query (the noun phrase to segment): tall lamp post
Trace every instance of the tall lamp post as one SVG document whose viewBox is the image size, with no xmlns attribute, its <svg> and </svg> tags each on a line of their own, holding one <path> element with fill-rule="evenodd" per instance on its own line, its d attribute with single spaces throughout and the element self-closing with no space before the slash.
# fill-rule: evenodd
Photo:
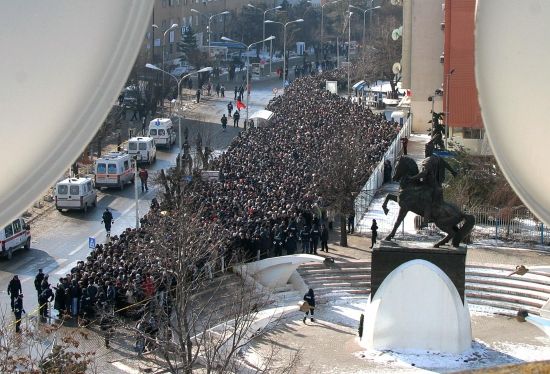
<svg viewBox="0 0 550 374">
<path fill-rule="evenodd" d="M 445 149 L 448 149 L 449 125 L 449 119 L 450 115 L 449 106 L 450 86 L 449 88 L 450 83 L 450 79 L 452 75 L 455 71 L 455 69 L 451 69 L 446 75 L 445 73 L 446 79 L 446 85 L 444 90 L 445 98 Z"/>
<path fill-rule="evenodd" d="M 278 10 L 282 8 L 282 6 L 275 6 L 277 7 L 267 9 L 264 11 L 263 12 L 263 32 L 262 36 L 263 40 L 262 45 L 262 51 L 265 51 L 265 43 L 266 39 L 265 32 L 265 27 L 266 15 L 269 11 Z M 261 11 L 263 10 L 259 8 L 249 3 L 249 4 L 246 5 L 249 7 Z"/>
<path fill-rule="evenodd" d="M 348 99 L 350 96 L 350 59 L 351 39 L 351 17 L 354 13 L 348 10 L 348 38 L 347 59 L 347 81 L 348 95 Z"/>
<path fill-rule="evenodd" d="M 177 100 L 181 109 L 181 93 L 180 89 L 181 83 L 184 79 L 192 75 L 204 72 L 211 71 L 213 67 L 206 67 L 194 72 L 189 73 L 185 75 L 178 79 L 177 77 L 170 73 L 152 64 L 148 63 L 144 66 L 150 69 L 159 71 L 171 77 L 176 81 L 178 93 Z M 182 148 L 181 123 L 181 114 L 178 117 L 178 143 L 180 156 L 181 156 Z M 181 160 L 178 161 L 178 166 L 181 171 Z"/>
<path fill-rule="evenodd" d="M 274 37 L 276 36 L 271 36 L 267 38 L 257 42 L 255 42 L 247 46 L 247 58 L 246 81 L 247 92 L 246 101 L 246 123 L 248 123 L 249 117 L 249 98 L 250 94 L 249 79 L 249 67 L 250 65 L 249 60 L 249 56 L 250 48 L 255 45 L 260 43 L 264 43 L 266 41 L 271 41 L 276 38 Z M 239 42 L 229 38 L 225 37 L 222 36 L 221 39 L 225 41 L 243 44 L 244 45 L 243 43 Z"/>
<path fill-rule="evenodd" d="M 283 26 L 283 46 L 284 44 L 283 53 L 283 92 L 284 92 L 286 80 L 286 28 L 289 24 L 296 23 L 300 23 L 304 21 L 303 19 L 297 19 L 297 20 L 286 22 L 287 23 L 278 22 L 270 20 L 267 20 L 263 23 L 279 24 Z"/>
<path fill-rule="evenodd" d="M 211 52 L 211 20 L 215 17 L 223 15 L 230 14 L 230 12 L 229 11 L 226 11 L 212 15 L 208 17 L 208 27 L 207 25 L 208 31 L 208 55 L 210 58 Z M 191 9 L 191 12 L 197 13 L 201 15 L 203 15 L 201 12 L 195 9 Z"/>
<path fill-rule="evenodd" d="M 349 7 L 349 8 L 353 8 L 363 12 L 363 28 L 362 43 L 364 47 L 366 43 L 366 13 L 371 11 L 374 10 L 382 8 L 380 7 L 382 6 L 371 7 L 373 8 L 363 9 L 358 7 L 350 4 Z"/>
<path fill-rule="evenodd" d="M 163 34 L 162 57 L 162 68 L 164 71 L 165 67 L 165 50 L 164 50 L 166 42 L 166 36 L 169 32 L 179 26 L 177 25 L 179 24 L 173 23 Z M 164 77 L 163 75 L 162 84 L 162 106 L 164 112 L 164 104 L 165 86 L 165 82 Z"/>
<path fill-rule="evenodd" d="M 321 6 L 321 37 L 320 35 L 321 41 L 321 51 L 323 47 L 324 38 L 323 40 L 324 32 L 324 7 L 331 4 L 335 4 L 342 0 L 336 0 L 334 1 L 328 2 L 322 5 Z"/>
</svg>

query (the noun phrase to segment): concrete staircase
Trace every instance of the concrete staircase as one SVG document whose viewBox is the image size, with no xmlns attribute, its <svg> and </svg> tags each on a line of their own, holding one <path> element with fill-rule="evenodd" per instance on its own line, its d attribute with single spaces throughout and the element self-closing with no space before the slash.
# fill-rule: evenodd
<svg viewBox="0 0 550 374">
<path fill-rule="evenodd" d="M 315 291 L 317 302 L 328 301 L 335 298 L 342 299 L 364 298 L 368 296 L 370 292 L 370 261 L 362 260 L 336 260 L 333 264 L 327 265 L 320 263 L 316 263 L 304 264 L 298 268 L 298 272 L 302 277 L 305 283 Z"/>
<path fill-rule="evenodd" d="M 518 310 L 524 309 L 535 315 L 539 315 L 539 310 L 550 298 L 550 275 L 542 272 L 530 271 L 523 276 L 508 276 L 515 268 L 498 265 L 469 265 L 466 269 L 466 298 L 470 306 L 474 309 L 490 313 L 515 316 Z M 362 260 L 336 260 L 334 264 L 328 265 L 316 263 L 304 264 L 298 268 L 298 272 L 308 286 L 314 288 L 318 302 L 325 302 L 336 299 L 349 299 L 366 298 L 370 293 L 370 261 Z"/>
</svg>

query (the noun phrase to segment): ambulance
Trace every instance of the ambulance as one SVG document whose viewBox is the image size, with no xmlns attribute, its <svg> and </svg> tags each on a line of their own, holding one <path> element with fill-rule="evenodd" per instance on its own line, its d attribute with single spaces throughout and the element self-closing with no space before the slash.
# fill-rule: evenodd
<svg viewBox="0 0 550 374">
<path fill-rule="evenodd" d="M 30 226 L 25 222 L 23 218 L 18 218 L 0 230 L 0 242 L 1 250 L 0 254 L 10 260 L 14 251 L 20 248 L 30 249 L 31 243 L 31 237 Z"/>
<path fill-rule="evenodd" d="M 155 140 L 150 137 L 133 137 L 128 140 L 128 154 L 133 158 L 135 157 L 138 163 L 143 163 L 152 164 L 156 159 L 156 149 Z"/>
<path fill-rule="evenodd" d="M 176 140 L 176 134 L 174 130 L 173 125 L 171 120 L 167 118 L 155 118 L 150 122 L 149 127 L 148 136 L 153 138 L 157 146 L 164 146 L 170 149 Z"/>
<path fill-rule="evenodd" d="M 58 211 L 75 209 L 87 211 L 89 207 L 96 207 L 97 203 L 97 193 L 93 185 L 92 178 L 86 177 L 80 178 L 68 178 L 57 183 L 55 190 L 55 206 Z"/>
<path fill-rule="evenodd" d="M 111 152 L 96 160 L 94 168 L 95 174 L 95 185 L 97 188 L 106 187 L 118 187 L 121 191 L 127 183 L 132 183 L 134 180 L 134 169 L 130 155 L 126 153 L 118 152 Z"/>
</svg>

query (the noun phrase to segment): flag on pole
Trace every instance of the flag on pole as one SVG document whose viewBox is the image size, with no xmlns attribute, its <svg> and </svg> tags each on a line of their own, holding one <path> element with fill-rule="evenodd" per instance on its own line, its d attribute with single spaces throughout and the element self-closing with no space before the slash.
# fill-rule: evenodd
<svg viewBox="0 0 550 374">
<path fill-rule="evenodd" d="M 246 105 L 244 103 L 243 104 L 241 100 L 237 100 L 236 105 L 238 110 L 240 110 L 246 108 Z"/>
</svg>

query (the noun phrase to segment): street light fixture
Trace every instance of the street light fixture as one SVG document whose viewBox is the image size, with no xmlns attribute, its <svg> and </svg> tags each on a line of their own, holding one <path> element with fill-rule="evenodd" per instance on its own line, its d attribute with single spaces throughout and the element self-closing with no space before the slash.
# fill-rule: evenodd
<svg viewBox="0 0 550 374">
<path fill-rule="evenodd" d="M 286 28 L 289 24 L 296 23 L 300 23 L 304 21 L 303 19 L 296 19 L 298 20 L 290 21 L 285 23 L 268 20 L 264 21 L 264 23 L 279 24 L 283 26 L 283 40 L 284 47 L 283 54 L 283 92 L 284 92 L 286 80 Z"/>
<path fill-rule="evenodd" d="M 444 143 L 446 151 L 448 147 L 449 127 L 449 121 L 450 117 L 449 106 L 450 86 L 449 88 L 450 83 L 450 79 L 453 74 L 456 71 L 453 67 L 446 75 L 445 73 L 446 79 L 446 85 L 444 89 L 445 99 L 445 145 Z"/>
<path fill-rule="evenodd" d="M 250 48 L 255 45 L 260 43 L 264 43 L 266 41 L 271 41 L 275 39 L 275 36 L 271 36 L 267 38 L 257 42 L 255 42 L 247 46 L 247 58 L 246 81 L 246 88 L 247 92 L 246 103 L 246 123 L 248 123 L 249 117 L 249 98 L 250 94 L 249 79 L 249 67 L 250 65 L 249 60 L 249 56 Z M 245 45 L 244 43 L 236 41 L 232 39 L 225 37 L 222 36 L 221 39 L 225 41 L 237 43 Z"/>
<path fill-rule="evenodd" d="M 349 7 L 349 8 L 353 8 L 363 12 L 363 30 L 362 43 L 364 47 L 366 42 L 365 36 L 366 34 L 366 13 L 371 11 L 374 10 L 382 8 L 380 7 L 382 6 L 377 6 L 365 9 L 363 9 L 361 8 L 350 4 Z"/>
<path fill-rule="evenodd" d="M 347 59 L 347 80 L 348 96 L 348 100 L 350 96 L 350 60 L 351 40 L 351 17 L 354 13 L 348 10 L 348 38 Z"/>
<path fill-rule="evenodd" d="M 218 16 L 230 14 L 230 12 L 228 11 L 223 11 L 223 12 L 212 15 L 208 17 L 208 54 L 209 58 L 211 54 L 211 21 L 213 18 Z M 204 14 L 197 10 L 192 8 L 191 12 L 197 13 L 203 16 L 205 16 Z"/>
<path fill-rule="evenodd" d="M 324 33 L 324 7 L 331 4 L 335 4 L 341 1 L 342 0 L 333 0 L 335 1 L 328 2 L 322 5 L 321 8 L 321 49 L 322 51 L 323 45 L 323 41 L 324 41 L 323 37 Z"/>
<path fill-rule="evenodd" d="M 179 26 L 177 25 L 179 24 L 173 23 L 168 29 L 164 31 L 163 35 L 162 56 L 162 68 L 164 71 L 165 67 L 165 50 L 164 50 L 166 42 L 165 43 L 166 36 L 169 32 Z M 164 77 L 163 75 L 162 84 L 162 107 L 164 113 L 164 104 L 165 86 L 165 82 Z"/>
<path fill-rule="evenodd" d="M 186 78 L 192 75 L 208 71 L 212 71 L 212 67 L 206 67 L 194 72 L 189 73 L 185 75 L 178 79 L 176 76 L 152 64 L 148 63 L 144 66 L 150 69 L 159 71 L 171 77 L 176 81 L 177 85 L 178 95 L 177 99 L 179 103 L 179 107 L 181 108 L 181 95 L 180 86 L 182 81 Z M 178 117 L 178 135 L 179 157 L 181 157 L 182 149 L 181 123 L 181 114 Z M 181 171 L 181 159 L 179 159 L 178 166 Z"/>
</svg>

